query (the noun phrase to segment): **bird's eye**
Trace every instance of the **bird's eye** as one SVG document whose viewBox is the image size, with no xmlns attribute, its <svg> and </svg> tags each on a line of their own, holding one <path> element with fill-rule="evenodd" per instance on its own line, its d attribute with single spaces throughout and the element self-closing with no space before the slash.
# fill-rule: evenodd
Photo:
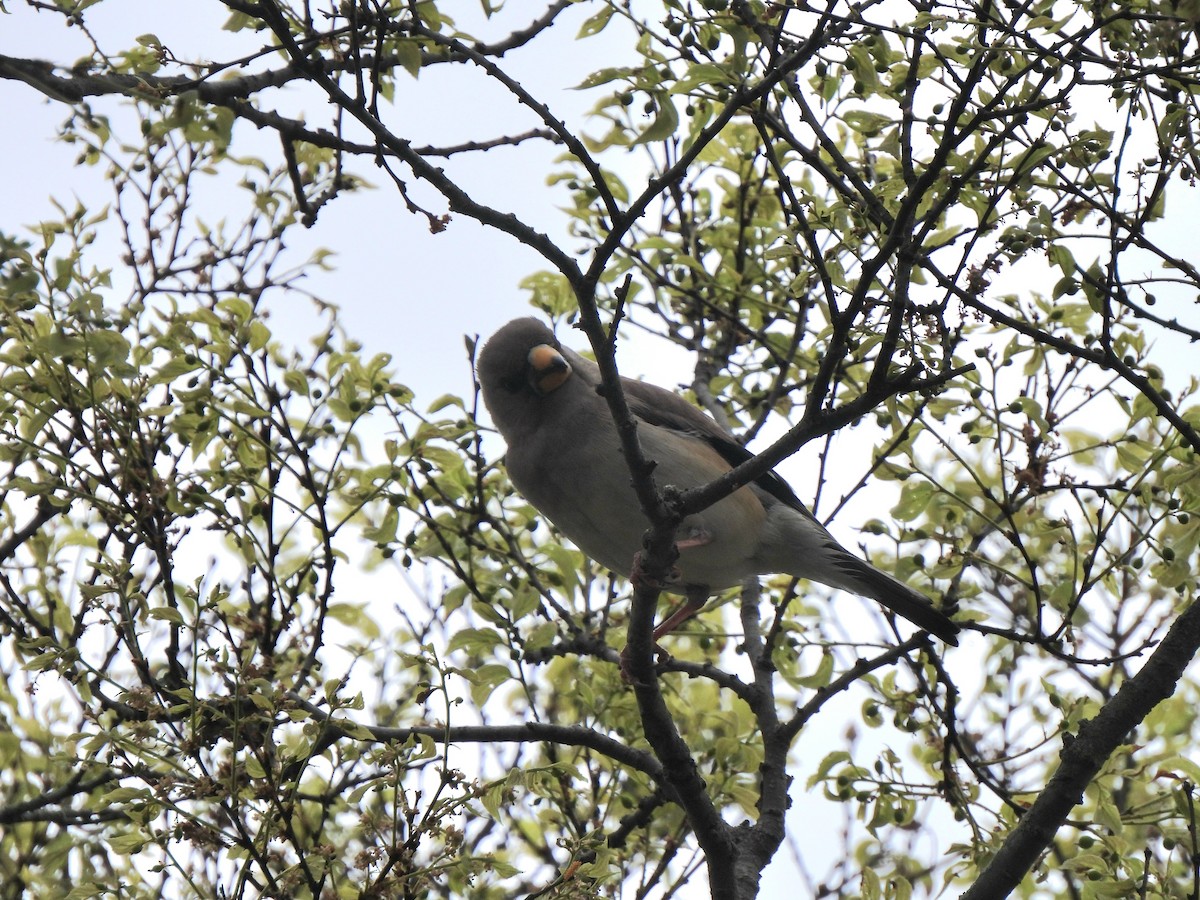
<svg viewBox="0 0 1200 900">
<path fill-rule="evenodd" d="M 527 387 L 527 382 L 524 377 L 517 375 L 507 376 L 500 380 L 501 387 L 510 393 L 519 393 Z"/>
</svg>

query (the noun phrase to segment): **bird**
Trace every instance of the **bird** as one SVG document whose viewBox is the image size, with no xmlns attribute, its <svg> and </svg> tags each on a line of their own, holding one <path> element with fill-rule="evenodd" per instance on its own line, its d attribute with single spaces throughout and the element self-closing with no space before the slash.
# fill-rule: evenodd
<svg viewBox="0 0 1200 900">
<path fill-rule="evenodd" d="M 649 522 L 642 511 L 601 384 L 599 366 L 559 343 L 551 328 L 531 316 L 508 322 L 482 346 L 475 365 L 484 403 L 507 448 L 505 463 L 511 482 L 534 507 L 591 559 L 623 577 L 638 576 L 637 563 Z M 925 596 L 845 549 L 803 504 L 785 480 L 772 470 L 707 508 L 684 518 L 676 532 L 678 559 L 664 590 L 684 595 L 685 601 L 653 630 L 655 644 L 706 605 L 709 596 L 760 575 L 785 574 L 870 598 L 947 644 L 957 646 L 960 627 Z M 655 484 L 685 490 L 709 483 L 753 455 L 705 412 L 670 390 L 640 380 L 620 379 L 644 455 L 653 461 Z"/>
</svg>

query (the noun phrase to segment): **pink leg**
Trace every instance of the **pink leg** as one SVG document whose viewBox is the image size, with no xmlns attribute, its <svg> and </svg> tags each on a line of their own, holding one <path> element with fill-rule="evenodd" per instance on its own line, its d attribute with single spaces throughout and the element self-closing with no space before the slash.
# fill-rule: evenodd
<svg viewBox="0 0 1200 900">
<path fill-rule="evenodd" d="M 687 537 L 676 541 L 675 547 L 680 551 L 687 549 L 706 545 L 712 541 L 712 537 L 710 533 L 698 527 L 694 527 Z"/>
<path fill-rule="evenodd" d="M 684 602 L 677 606 L 669 616 L 654 629 L 653 638 L 656 644 L 662 638 L 676 630 L 682 624 L 697 614 L 704 606 L 709 595 L 707 589 L 690 589 Z M 659 647 L 659 652 L 666 654 Z"/>
<path fill-rule="evenodd" d="M 689 586 L 685 601 L 674 609 L 670 615 L 654 629 L 652 637 L 657 661 L 668 659 L 670 655 L 657 643 L 661 638 L 671 633 L 702 609 L 710 593 L 707 586 Z M 707 545 L 713 539 L 710 533 L 698 527 L 693 527 L 685 537 L 677 540 L 675 545 L 678 551 Z M 635 588 L 647 586 L 662 590 L 663 584 L 648 578 L 642 568 L 642 557 L 640 551 L 634 558 L 630 579 Z M 628 668 L 627 648 L 621 652 L 620 668 L 623 679 L 627 682 L 632 681 Z M 674 566 L 671 576 L 671 581 L 677 581 L 681 576 L 680 570 Z"/>
<path fill-rule="evenodd" d="M 710 593 L 707 586 L 688 585 L 685 601 L 674 609 L 667 619 L 658 625 L 652 633 L 656 644 L 659 639 L 672 632 L 689 619 L 696 615 L 705 604 Z M 676 547 L 679 551 L 707 545 L 713 539 L 710 533 L 698 527 L 694 527 L 686 536 L 676 541 Z M 658 648 L 660 653 L 665 656 L 665 652 Z"/>
<path fill-rule="evenodd" d="M 661 638 L 671 633 L 689 619 L 696 615 L 705 605 L 709 595 L 708 589 L 704 587 L 690 589 L 684 602 L 678 605 L 667 618 L 654 629 L 652 636 L 654 646 L 656 662 L 670 659 L 670 654 L 658 643 Z M 622 678 L 627 684 L 633 681 L 629 669 L 628 646 L 621 652 L 619 664 Z"/>
</svg>

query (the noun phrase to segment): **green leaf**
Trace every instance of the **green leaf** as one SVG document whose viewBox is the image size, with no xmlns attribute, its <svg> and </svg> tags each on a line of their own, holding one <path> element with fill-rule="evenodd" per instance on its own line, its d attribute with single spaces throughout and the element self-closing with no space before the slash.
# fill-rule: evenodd
<svg viewBox="0 0 1200 900">
<path fill-rule="evenodd" d="M 628 78 L 633 70 L 627 67 L 610 67 L 598 70 L 587 76 L 584 80 L 574 87 L 575 90 L 583 90 L 609 83 L 615 80 Z"/>
<path fill-rule="evenodd" d="M 256 352 L 264 348 L 270 340 L 271 332 L 269 328 L 260 320 L 256 319 L 250 323 L 249 332 L 248 346 L 250 350 Z"/>
<path fill-rule="evenodd" d="M 1064 276 L 1074 275 L 1077 268 L 1076 262 L 1072 252 L 1066 245 L 1059 243 L 1054 243 L 1047 250 L 1047 255 L 1050 261 L 1059 267 Z"/>
<path fill-rule="evenodd" d="M 372 617 L 368 615 L 363 604 L 345 603 L 331 603 L 328 608 L 329 617 L 348 627 L 355 629 L 367 637 L 373 639 L 379 637 L 380 633 L 378 625 Z"/>
<path fill-rule="evenodd" d="M 493 820 L 498 821 L 502 819 L 501 809 L 510 788 L 508 782 L 506 780 L 492 783 L 483 794 L 480 799 L 485 809 Z"/>
<path fill-rule="evenodd" d="M 611 19 L 616 9 L 615 5 L 610 5 L 606 4 L 600 11 L 589 18 L 583 23 L 575 39 L 580 39 L 592 36 L 602 31 L 607 25 Z"/>
<path fill-rule="evenodd" d="M 925 512 L 935 492 L 934 486 L 928 482 L 911 480 L 902 487 L 900 500 L 891 510 L 892 516 L 902 522 L 912 521 Z"/>
<path fill-rule="evenodd" d="M 289 369 L 284 372 L 282 377 L 285 385 L 292 393 L 303 396 L 307 396 L 309 392 L 309 382 L 307 377 L 303 372 L 293 369 Z"/>
<path fill-rule="evenodd" d="M 679 124 L 678 112 L 669 95 L 656 95 L 657 103 L 657 114 L 654 122 L 638 136 L 633 145 L 665 140 L 675 134 Z"/>
<path fill-rule="evenodd" d="M 431 414 L 438 412 L 448 407 L 453 406 L 459 409 L 464 408 L 462 399 L 456 395 L 448 393 L 441 395 L 429 404 L 427 411 Z"/>
<path fill-rule="evenodd" d="M 863 110 L 847 112 L 843 117 L 851 128 L 860 133 L 873 136 L 894 123 L 892 118 L 884 115 Z"/>
<path fill-rule="evenodd" d="M 110 849 L 118 855 L 131 855 L 140 852 L 147 842 L 147 838 L 140 834 L 134 834 L 116 835 L 108 838 L 107 843 Z"/>
<path fill-rule="evenodd" d="M 185 622 L 182 615 L 178 609 L 167 607 L 156 607 L 149 610 L 149 616 L 155 619 L 169 622 L 175 625 L 181 626 L 185 626 Z"/>
<path fill-rule="evenodd" d="M 480 629 L 469 628 L 458 630 L 451 638 L 447 646 L 448 653 L 463 649 L 473 655 L 488 655 L 493 648 L 506 644 L 504 637 L 498 632 L 492 629 Z"/>
<path fill-rule="evenodd" d="M 836 750 L 826 755 L 819 764 L 817 769 L 807 782 L 807 789 L 811 790 L 825 780 L 834 767 L 844 762 L 848 762 L 851 758 L 849 753 L 843 750 Z"/>
<path fill-rule="evenodd" d="M 689 67 L 682 77 L 676 81 L 669 91 L 672 95 L 685 94 L 702 86 L 731 84 L 733 79 L 727 67 L 714 63 L 701 63 Z"/>
<path fill-rule="evenodd" d="M 152 798 L 151 792 L 147 789 L 142 788 L 119 787 L 106 792 L 101 797 L 106 804 L 125 803 L 134 800 L 147 800 Z"/>
<path fill-rule="evenodd" d="M 415 41 L 402 40 L 395 45 L 394 52 L 398 62 L 413 78 L 417 78 L 422 67 L 421 52 L 419 45 Z"/>
<path fill-rule="evenodd" d="M 816 689 L 827 686 L 832 678 L 834 670 L 834 658 L 832 653 L 827 652 L 822 654 L 821 660 L 816 671 L 806 676 L 798 676 L 795 680 L 800 686 L 811 689 Z"/>
<path fill-rule="evenodd" d="M 484 665 L 474 669 L 471 673 L 471 693 L 472 701 L 476 707 L 482 707 L 497 687 L 512 680 L 514 676 L 507 666 L 494 663 Z"/>
</svg>

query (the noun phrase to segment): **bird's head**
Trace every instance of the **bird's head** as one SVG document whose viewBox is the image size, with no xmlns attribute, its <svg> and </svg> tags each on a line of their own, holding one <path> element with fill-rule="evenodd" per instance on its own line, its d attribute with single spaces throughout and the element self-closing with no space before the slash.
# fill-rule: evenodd
<svg viewBox="0 0 1200 900">
<path fill-rule="evenodd" d="M 518 411 L 527 410 L 539 400 L 547 397 L 567 383 L 574 371 L 564 354 L 558 341 L 548 327 L 533 317 L 512 320 L 494 334 L 485 344 L 477 359 L 477 372 L 485 403 L 494 421 L 503 434 L 515 421 Z"/>
<path fill-rule="evenodd" d="M 529 393 L 539 396 L 546 396 L 560 387 L 572 376 L 573 368 L 562 353 L 561 345 L 550 330 L 535 318 L 525 318 L 512 321 L 503 327 L 485 344 L 478 358 L 477 370 L 485 401 L 491 407 L 491 398 L 502 392 L 511 395 Z"/>
</svg>

